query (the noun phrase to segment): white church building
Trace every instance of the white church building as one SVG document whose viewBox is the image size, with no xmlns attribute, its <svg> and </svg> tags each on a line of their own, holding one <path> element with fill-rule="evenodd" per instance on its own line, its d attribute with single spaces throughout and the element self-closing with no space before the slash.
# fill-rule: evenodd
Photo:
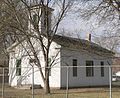
<svg viewBox="0 0 120 98">
<path fill-rule="evenodd" d="M 69 37 L 57 35 L 55 35 L 55 36 L 52 43 L 50 47 L 50 57 L 51 61 L 54 57 L 56 57 L 54 65 L 51 69 L 49 79 L 50 77 L 49 83 L 50 81 L 50 87 L 61 88 L 62 88 L 66 87 L 67 83 L 67 67 L 65 66 L 69 66 L 68 79 L 69 87 L 96 86 L 104 86 L 109 85 L 109 69 L 105 66 L 111 66 L 112 62 L 112 58 L 111 58 L 114 54 L 114 53 L 92 42 L 87 40 Z M 31 85 L 32 83 L 32 67 L 30 63 L 30 58 L 25 51 L 21 44 L 26 45 L 25 39 L 20 41 L 22 42 L 20 43 L 16 42 L 8 48 L 9 54 L 9 84 L 10 86 L 14 86 Z M 34 84 L 37 85 L 41 85 L 42 87 L 44 86 L 39 69 L 37 66 L 33 65 L 34 67 Z M 38 48 L 38 44 L 37 40 L 33 39 L 33 43 L 35 43 L 36 51 L 41 50 L 39 46 Z M 42 54 L 38 52 L 38 56 L 41 61 L 42 63 L 43 61 Z M 43 66 L 43 72 L 44 70 L 44 64 Z M 16 68 L 19 66 L 19 69 Z M 100 67 L 95 67 L 95 66 L 99 66 Z"/>
</svg>

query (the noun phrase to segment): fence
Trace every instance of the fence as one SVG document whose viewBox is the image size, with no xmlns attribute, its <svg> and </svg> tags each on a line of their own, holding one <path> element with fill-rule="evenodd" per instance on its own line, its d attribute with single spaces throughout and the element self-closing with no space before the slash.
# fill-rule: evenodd
<svg viewBox="0 0 120 98">
<path fill-rule="evenodd" d="M 1 78 L 0 85 L 0 98 L 120 98 L 120 94 L 119 96 L 120 90 L 120 67 L 118 66 L 113 67 L 109 66 L 65 66 L 63 67 L 53 67 L 49 72 L 49 83 L 51 87 L 51 93 L 48 95 L 44 94 L 44 89 L 42 88 L 43 84 L 42 79 L 41 79 L 39 70 L 40 68 L 34 67 L 11 68 L 1 68 L 0 69 L 0 74 Z M 45 68 L 43 67 L 42 69 L 44 73 Z M 8 74 L 8 69 L 9 69 L 9 73 Z"/>
</svg>

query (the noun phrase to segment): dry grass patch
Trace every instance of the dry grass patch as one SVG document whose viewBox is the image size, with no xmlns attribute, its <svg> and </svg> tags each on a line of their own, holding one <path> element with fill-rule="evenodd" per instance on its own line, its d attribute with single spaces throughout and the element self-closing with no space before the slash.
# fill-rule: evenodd
<svg viewBox="0 0 120 98">
<path fill-rule="evenodd" d="M 69 91 L 68 94 L 69 92 L 68 98 L 109 98 L 109 88 L 80 88 L 76 89 L 69 89 Z M 32 98 L 32 90 L 14 89 L 16 88 L 7 87 L 6 89 L 5 87 L 5 98 Z M 53 89 L 51 90 L 51 94 L 47 95 L 45 95 L 43 89 L 35 89 L 35 98 L 66 98 L 66 90 Z M 120 88 L 113 88 L 113 98 L 120 98 Z M 0 97 L 1 95 L 1 87 L 0 89 Z"/>
</svg>

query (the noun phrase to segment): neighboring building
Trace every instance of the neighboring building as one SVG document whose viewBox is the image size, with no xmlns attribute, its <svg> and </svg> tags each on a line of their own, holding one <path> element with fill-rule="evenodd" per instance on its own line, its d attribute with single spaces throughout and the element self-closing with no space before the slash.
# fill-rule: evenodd
<svg viewBox="0 0 120 98">
<path fill-rule="evenodd" d="M 50 81 L 50 87 L 61 88 L 66 87 L 67 83 L 67 68 L 64 66 L 70 66 L 69 71 L 69 87 L 91 86 L 99 86 L 108 85 L 109 83 L 109 69 L 103 66 L 110 66 L 112 63 L 112 58 L 111 58 L 114 54 L 114 53 L 106 49 L 101 47 L 93 42 L 81 39 L 74 38 L 57 35 L 55 35 L 52 43 L 50 47 L 50 51 L 49 58 L 52 63 L 53 58 L 54 59 L 55 59 L 54 65 L 51 70 L 50 73 L 50 78 L 49 83 Z M 31 58 L 33 58 L 32 53 L 29 57 L 27 53 L 30 52 L 30 48 L 27 43 L 25 38 L 19 42 L 14 43 L 11 47 L 8 48 L 9 54 L 9 83 L 12 87 L 13 86 L 32 85 L 32 75 Z M 43 67 L 42 71 L 44 72 L 44 64 L 43 55 L 41 51 L 40 44 L 35 38 L 32 38 L 32 42 L 35 48 L 35 51 L 37 51 L 38 56 L 41 62 L 42 67 Z M 39 69 L 37 66 L 33 65 L 34 67 L 34 81 L 35 85 L 39 85 L 44 86 Z M 40 24 L 41 28 L 41 31 L 45 29 L 43 25 L 44 24 Z M 99 68 L 91 67 L 88 66 L 100 66 Z M 45 17 L 42 17 L 41 21 L 43 21 Z M 45 43 L 47 38 L 45 37 L 44 36 Z M 26 48 L 27 52 L 25 50 L 23 46 Z M 85 66 L 83 67 L 78 67 L 80 66 Z"/>
<path fill-rule="evenodd" d="M 57 62 L 51 70 L 50 82 L 50 86 L 52 87 L 56 87 L 60 88 L 62 87 L 66 87 L 67 75 L 65 66 L 69 65 L 72 68 L 69 68 L 69 87 L 91 86 L 99 86 L 108 85 L 109 83 L 109 72 L 108 68 L 102 66 L 110 66 L 109 64 L 112 64 L 112 58 L 113 54 L 112 52 L 97 45 L 96 44 L 86 40 L 73 38 L 63 36 L 55 35 L 54 40 L 51 45 L 50 50 L 50 57 L 51 59 L 55 57 L 57 53 L 56 63 Z M 25 52 L 21 46 L 21 44 L 15 43 L 9 49 L 9 51 L 11 51 L 10 55 L 9 72 L 9 82 L 11 86 L 16 86 L 28 84 L 32 84 L 32 68 L 29 63 L 30 60 L 29 57 Z M 39 74 L 39 69 L 34 64 L 35 68 L 35 74 L 34 72 L 35 79 L 34 81 L 36 85 L 40 85 L 43 86 L 43 84 L 40 73 Z M 97 68 L 93 67 L 82 67 L 79 68 L 78 66 L 100 66 L 102 67 Z M 41 61 L 43 60 L 42 55 L 40 52 L 38 55 L 39 56 Z M 17 65 L 18 66 L 21 68 L 18 70 L 16 70 Z M 37 46 L 36 44 L 36 48 L 39 50 Z"/>
</svg>

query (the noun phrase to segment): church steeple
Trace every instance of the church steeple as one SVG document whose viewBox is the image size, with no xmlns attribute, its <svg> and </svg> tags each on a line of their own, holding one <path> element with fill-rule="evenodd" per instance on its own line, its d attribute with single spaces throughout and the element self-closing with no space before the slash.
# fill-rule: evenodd
<svg viewBox="0 0 120 98">
<path fill-rule="evenodd" d="M 31 10 L 32 22 L 34 23 L 32 23 L 35 29 L 38 28 L 39 28 L 40 32 L 43 33 L 49 33 L 47 32 L 51 31 L 51 17 L 53 9 L 46 6 L 38 5 L 33 5 L 35 6 L 31 6 Z"/>
</svg>

